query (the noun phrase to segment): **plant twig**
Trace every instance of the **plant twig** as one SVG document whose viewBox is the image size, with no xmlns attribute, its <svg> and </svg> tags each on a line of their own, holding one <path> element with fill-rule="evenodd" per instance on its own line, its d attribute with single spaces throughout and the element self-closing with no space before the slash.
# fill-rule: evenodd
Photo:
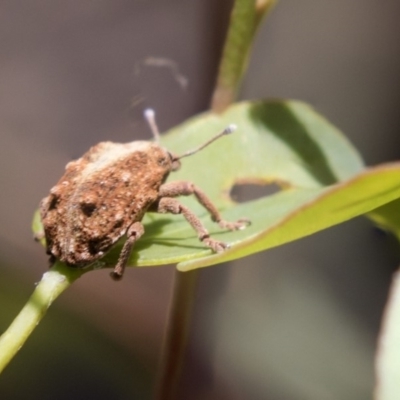
<svg viewBox="0 0 400 400">
<path fill-rule="evenodd" d="M 55 263 L 57 264 L 45 273 L 35 289 L 29 300 L 9 327 L 0 338 L 0 374 L 23 345 L 29 336 L 41 320 L 54 300 L 74 281 L 83 274 L 83 270 L 69 268 L 60 263 Z"/>
<path fill-rule="evenodd" d="M 251 49 L 258 28 L 263 19 L 271 9 L 276 0 L 236 0 L 232 12 L 228 31 L 219 68 L 219 72 L 215 89 L 212 97 L 211 108 L 215 112 L 220 113 L 224 111 L 228 106 L 234 102 L 243 76 L 246 70 Z"/>
<path fill-rule="evenodd" d="M 199 274 L 199 270 L 195 270 L 188 272 L 175 272 L 174 281 L 173 294 L 170 306 L 168 323 L 164 340 L 158 380 L 156 390 L 155 399 L 160 400 L 172 400 L 176 398 L 176 393 L 179 379 L 181 374 L 189 330 L 190 322 Z"/>
</svg>

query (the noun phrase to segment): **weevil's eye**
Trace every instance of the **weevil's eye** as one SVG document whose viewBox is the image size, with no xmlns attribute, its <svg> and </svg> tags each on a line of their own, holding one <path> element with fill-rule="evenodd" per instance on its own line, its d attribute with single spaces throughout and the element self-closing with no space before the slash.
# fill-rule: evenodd
<svg viewBox="0 0 400 400">
<path fill-rule="evenodd" d="M 163 167 L 167 165 L 168 163 L 168 161 L 166 157 L 162 156 L 160 156 L 157 160 L 158 165 L 162 166 Z"/>
<path fill-rule="evenodd" d="M 171 171 L 175 171 L 181 168 L 181 163 L 177 157 L 170 153 L 168 153 L 170 158 L 171 164 Z"/>
</svg>

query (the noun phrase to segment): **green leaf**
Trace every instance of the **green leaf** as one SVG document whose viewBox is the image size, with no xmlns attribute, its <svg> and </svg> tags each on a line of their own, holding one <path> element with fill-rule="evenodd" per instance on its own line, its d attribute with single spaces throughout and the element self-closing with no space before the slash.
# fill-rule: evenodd
<svg viewBox="0 0 400 400">
<path fill-rule="evenodd" d="M 189 270 L 238 258 L 300 238 L 370 211 L 400 197 L 400 164 L 391 164 L 372 169 L 365 169 L 359 155 L 339 131 L 304 103 L 292 101 L 276 101 L 272 102 L 247 102 L 234 105 L 221 115 L 210 113 L 199 116 L 163 135 L 163 145 L 175 154 L 180 154 L 201 144 L 231 123 L 238 124 L 238 130 L 233 134 L 221 139 L 195 155 L 182 159 L 182 169 L 171 174 L 169 180 L 189 180 L 202 188 L 222 212 L 224 219 L 231 220 L 248 217 L 252 223 L 246 230 L 231 232 L 222 230 L 211 221 L 206 211 L 191 197 L 180 199 L 199 216 L 213 237 L 231 244 L 231 248 L 221 254 L 214 254 L 199 241 L 195 233 L 182 216 L 147 214 L 144 220 L 146 233 L 136 245 L 130 261 L 130 265 L 145 266 L 178 263 L 179 270 Z M 251 202 L 236 204 L 230 198 L 229 193 L 234 183 L 255 182 L 262 184 L 278 183 L 282 188 L 280 192 Z M 105 264 L 114 266 L 121 248 L 120 243 L 103 258 Z"/>
<path fill-rule="evenodd" d="M 233 246 L 222 254 L 215 255 L 198 240 L 195 233 L 182 216 L 147 214 L 144 220 L 146 233 L 136 246 L 130 261 L 131 265 L 143 266 L 179 263 L 179 268 L 185 270 L 229 260 L 269 248 L 311 233 L 368 210 L 361 206 L 355 210 L 340 213 L 337 218 L 326 215 L 327 207 L 333 207 L 332 200 L 324 207 L 320 205 L 325 203 L 330 190 L 340 201 L 340 187 L 327 188 L 338 181 L 344 181 L 363 170 L 363 165 L 357 153 L 340 132 L 305 104 L 292 101 L 243 103 L 232 106 L 222 116 L 210 113 L 199 116 L 176 128 L 163 137 L 162 144 L 172 152 L 179 154 L 196 147 L 233 122 L 240 128 L 232 135 L 221 139 L 197 154 L 182 160 L 182 170 L 171 174 L 169 180 L 189 180 L 202 188 L 222 212 L 225 219 L 232 220 L 245 217 L 252 221 L 252 225 L 244 230 L 232 232 L 223 231 L 211 221 L 204 209 L 193 198 L 182 199 L 201 219 L 214 238 L 224 241 Z M 237 182 L 277 183 L 284 188 L 281 192 L 249 203 L 235 204 L 229 197 L 230 188 Z M 104 257 L 105 264 L 114 266 L 121 248 L 121 243 Z M 34 229 L 37 233 L 41 228 L 36 216 Z M 303 219 L 311 213 L 313 217 L 308 221 Z M 347 207 L 343 200 L 337 207 Z M 317 209 L 320 215 L 315 214 Z"/>
<path fill-rule="evenodd" d="M 370 213 L 369 212 L 369 217 L 382 228 L 386 230 L 391 231 L 397 238 L 400 242 L 400 200 L 396 200 L 376 209 Z"/>
</svg>

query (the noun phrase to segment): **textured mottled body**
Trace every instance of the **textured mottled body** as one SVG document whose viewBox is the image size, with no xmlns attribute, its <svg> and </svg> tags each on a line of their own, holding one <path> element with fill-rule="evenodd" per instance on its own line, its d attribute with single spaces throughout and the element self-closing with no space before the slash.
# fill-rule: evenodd
<svg viewBox="0 0 400 400">
<path fill-rule="evenodd" d="M 65 173 L 47 197 L 42 200 L 40 208 L 48 253 L 53 260 L 59 259 L 72 266 L 83 267 L 102 257 L 118 239 L 125 235 L 128 229 L 134 222 L 141 221 L 149 206 L 157 200 L 160 187 L 165 181 L 171 169 L 172 159 L 170 153 L 155 143 L 140 141 L 124 144 L 103 142 L 93 147 L 81 158 L 68 164 Z"/>
<path fill-rule="evenodd" d="M 215 252 L 224 251 L 229 245 L 212 238 L 198 217 L 179 201 L 175 197 L 193 195 L 208 211 L 213 221 L 219 224 L 221 228 L 233 230 L 244 228 L 250 221 L 244 220 L 233 222 L 224 221 L 217 209 L 206 195 L 191 182 L 183 181 L 165 183 L 170 172 L 179 169 L 181 158 L 195 153 L 223 135 L 230 133 L 235 129 L 230 125 L 222 132 L 198 148 L 177 157 L 156 143 L 144 141 L 137 141 L 125 144 L 103 142 L 93 147 L 79 159 L 67 164 L 65 173 L 56 185 L 50 190 L 50 194 L 41 201 L 40 210 L 46 242 L 46 248 L 52 264 L 58 259 L 73 267 L 85 267 L 99 259 L 122 237 L 126 238 L 111 276 L 114 280 L 120 280 L 129 261 L 130 254 L 135 243 L 145 233 L 141 220 L 147 211 L 162 213 L 181 214 L 197 233 L 199 240 Z M 154 119 L 154 112 L 148 109 L 145 114 L 156 138 L 159 136 Z"/>
</svg>

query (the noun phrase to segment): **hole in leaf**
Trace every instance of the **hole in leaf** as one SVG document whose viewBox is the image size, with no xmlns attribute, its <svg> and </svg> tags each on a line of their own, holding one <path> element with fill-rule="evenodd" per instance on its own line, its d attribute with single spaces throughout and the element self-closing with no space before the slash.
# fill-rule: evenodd
<svg viewBox="0 0 400 400">
<path fill-rule="evenodd" d="M 245 183 L 236 183 L 232 188 L 230 192 L 230 196 L 232 200 L 238 203 L 246 202 L 258 199 L 264 197 L 269 196 L 278 192 L 282 189 L 278 184 L 274 183 L 267 184 Z"/>
</svg>

